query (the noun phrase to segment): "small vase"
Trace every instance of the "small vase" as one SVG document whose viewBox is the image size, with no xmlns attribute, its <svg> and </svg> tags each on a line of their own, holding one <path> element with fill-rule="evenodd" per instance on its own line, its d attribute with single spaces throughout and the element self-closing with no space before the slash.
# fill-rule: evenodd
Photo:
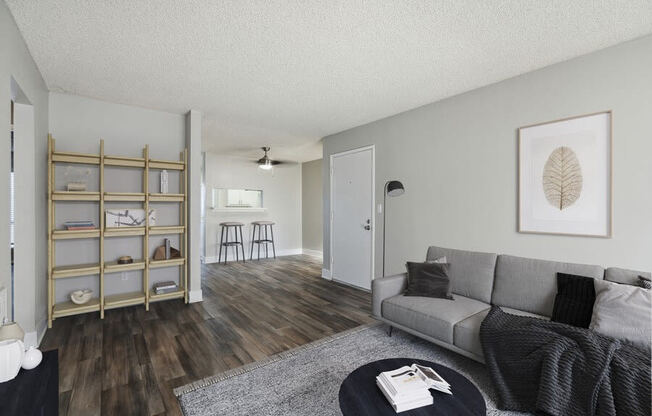
<svg viewBox="0 0 652 416">
<path fill-rule="evenodd" d="M 162 170 L 160 173 L 160 193 L 165 194 L 169 193 L 168 192 L 168 174 L 167 170 Z"/>
<path fill-rule="evenodd" d="M 42 359 L 42 352 L 38 349 L 31 345 L 25 353 L 22 363 L 22 368 L 26 370 L 30 370 L 36 367 L 41 363 Z"/>
</svg>

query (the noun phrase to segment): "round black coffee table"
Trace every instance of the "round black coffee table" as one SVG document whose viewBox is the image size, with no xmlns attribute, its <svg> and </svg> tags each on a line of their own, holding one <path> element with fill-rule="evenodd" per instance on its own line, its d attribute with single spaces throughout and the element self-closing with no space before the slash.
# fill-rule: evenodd
<svg viewBox="0 0 652 416">
<path fill-rule="evenodd" d="M 452 395 L 436 391 L 430 390 L 434 400 L 433 405 L 423 407 L 399 413 L 403 416 L 437 415 L 482 416 L 486 415 L 486 405 L 483 397 L 478 389 L 465 377 L 453 370 L 429 361 L 401 358 L 376 361 L 369 363 L 353 371 L 343 382 L 339 391 L 339 400 L 340 408 L 344 416 L 370 416 L 397 415 L 376 384 L 376 376 L 385 371 L 394 370 L 403 366 L 409 366 L 415 363 L 433 368 L 437 372 L 451 385 Z"/>
</svg>

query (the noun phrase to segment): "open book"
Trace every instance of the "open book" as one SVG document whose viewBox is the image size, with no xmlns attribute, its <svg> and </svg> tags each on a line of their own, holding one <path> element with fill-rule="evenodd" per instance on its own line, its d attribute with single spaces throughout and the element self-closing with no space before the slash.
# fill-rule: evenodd
<svg viewBox="0 0 652 416">
<path fill-rule="evenodd" d="M 423 366 L 416 364 L 414 364 L 410 367 L 413 368 L 417 374 L 428 386 L 428 388 L 437 390 L 448 394 L 452 394 L 449 383 L 444 380 L 439 374 L 430 367 Z"/>
</svg>

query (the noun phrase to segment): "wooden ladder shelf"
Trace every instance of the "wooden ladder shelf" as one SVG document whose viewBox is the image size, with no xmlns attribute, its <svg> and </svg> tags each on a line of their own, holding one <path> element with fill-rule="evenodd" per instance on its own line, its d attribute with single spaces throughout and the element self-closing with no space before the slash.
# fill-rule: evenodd
<svg viewBox="0 0 652 416">
<path fill-rule="evenodd" d="M 104 153 L 104 141 L 100 139 L 99 154 L 91 154 L 55 151 L 55 141 L 50 134 L 48 140 L 48 326 L 52 328 L 52 321 L 59 317 L 99 311 L 102 320 L 105 310 L 142 304 L 147 311 L 151 302 L 182 298 L 188 304 L 187 228 L 188 200 L 187 148 L 181 153 L 179 161 L 149 159 L 149 145 L 144 147 L 142 157 L 111 156 Z M 105 224 L 105 202 L 125 202 L 142 204 L 145 213 L 149 213 L 150 203 L 179 203 L 179 225 L 154 226 L 149 224 L 149 215 L 146 214 L 146 225 L 141 227 L 107 228 Z M 90 230 L 72 230 L 56 229 L 55 220 L 56 205 L 58 201 L 69 202 L 98 203 L 99 217 L 99 228 Z M 57 164 L 69 165 L 76 164 L 99 166 L 99 191 L 64 191 L 55 188 L 55 168 Z M 99 239 L 99 261 L 95 263 L 57 266 L 55 259 L 56 241 L 73 239 Z M 59 280 L 81 276 L 98 276 L 100 290 L 90 301 L 82 305 L 75 304 L 70 301 L 56 302 L 56 284 Z M 135 259 L 131 264 L 119 264 L 105 259 L 104 247 L 105 239 L 114 237 L 142 237 L 143 259 Z M 142 169 L 142 192 L 105 192 L 105 166 Z M 143 291 L 119 293 L 108 295 L 104 293 L 105 279 L 112 279 L 112 273 L 142 270 Z M 162 260 L 149 259 L 149 235 L 179 235 L 181 258 Z M 158 295 L 150 292 L 150 269 L 179 267 L 179 289 L 173 292 Z M 174 194 L 153 193 L 148 190 L 150 170 L 178 170 L 180 179 L 180 193 Z"/>
</svg>

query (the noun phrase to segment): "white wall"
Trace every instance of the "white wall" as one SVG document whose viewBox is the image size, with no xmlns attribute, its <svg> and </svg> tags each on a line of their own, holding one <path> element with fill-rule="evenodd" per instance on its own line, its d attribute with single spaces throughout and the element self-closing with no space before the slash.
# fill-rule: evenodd
<svg viewBox="0 0 652 416">
<path fill-rule="evenodd" d="M 0 250 L 0 286 L 6 287 L 9 296 L 11 295 L 9 239 L 9 186 L 10 156 L 9 148 L 10 102 L 14 97 L 9 82 L 13 78 L 24 94 L 26 101 L 34 107 L 34 143 L 26 147 L 36 149 L 31 156 L 34 162 L 34 168 L 31 174 L 31 185 L 16 192 L 33 192 L 33 198 L 23 198 L 34 206 L 16 206 L 18 213 L 17 220 L 32 222 L 34 233 L 29 239 L 29 255 L 34 267 L 34 274 L 17 276 L 32 293 L 15 293 L 15 315 L 30 339 L 40 338 L 44 331 L 46 322 L 47 288 L 46 284 L 47 264 L 47 241 L 44 232 L 47 222 L 46 203 L 46 187 L 47 181 L 43 179 L 47 172 L 46 165 L 46 142 L 48 127 L 48 95 L 47 88 L 31 56 L 13 19 L 4 2 L 0 2 L 0 123 L 4 130 L 0 134 L 5 136 L 5 147 L 0 150 L 0 242 L 0 246 L 5 248 Z"/>
<path fill-rule="evenodd" d="M 202 147 L 202 114 L 198 111 L 192 110 L 187 113 L 185 118 L 186 138 L 186 146 L 188 150 L 189 197 L 188 206 L 188 239 L 189 261 L 188 265 L 189 293 L 189 302 L 194 303 L 202 300 L 201 279 L 201 267 L 202 233 L 201 214 L 202 202 L 201 193 L 203 162 Z"/>
<path fill-rule="evenodd" d="M 648 36 L 603 50 L 327 137 L 324 141 L 324 264 L 329 265 L 329 154 L 372 144 L 376 145 L 376 203 L 382 203 L 384 182 L 399 178 L 407 190 L 403 196 L 387 200 L 387 274 L 402 272 L 406 260 L 424 260 L 428 245 L 503 253 L 554 260 L 622 267 L 652 271 L 652 36 Z M 517 233 L 517 127 L 609 109 L 613 110 L 614 154 L 614 237 L 610 239 L 526 234 Z M 376 232 L 376 271 L 380 275 L 382 260 L 382 228 Z M 382 216 L 375 223 L 382 227 Z"/>
<path fill-rule="evenodd" d="M 323 217 L 322 206 L 323 202 L 322 187 L 322 158 L 308 162 L 302 163 L 302 237 L 303 249 L 315 252 L 322 252 L 323 234 Z"/>
<path fill-rule="evenodd" d="M 231 213 L 217 212 L 206 207 L 206 242 L 205 261 L 209 263 L 217 260 L 219 246 L 218 242 L 220 229 L 218 223 L 225 221 L 239 221 L 245 223 L 243 231 L 245 243 L 245 252 L 248 260 L 250 251 L 248 243 L 251 238 L 251 222 L 257 220 L 270 220 L 275 222 L 274 231 L 277 255 L 296 254 L 301 253 L 302 243 L 301 200 L 301 166 L 297 164 L 289 164 L 277 166 L 271 171 L 262 171 L 250 160 L 220 155 L 213 153 L 205 153 L 205 164 L 206 204 L 210 205 L 210 196 L 212 188 L 251 189 L 263 189 L 263 199 L 266 212 L 254 213 Z"/>
</svg>

